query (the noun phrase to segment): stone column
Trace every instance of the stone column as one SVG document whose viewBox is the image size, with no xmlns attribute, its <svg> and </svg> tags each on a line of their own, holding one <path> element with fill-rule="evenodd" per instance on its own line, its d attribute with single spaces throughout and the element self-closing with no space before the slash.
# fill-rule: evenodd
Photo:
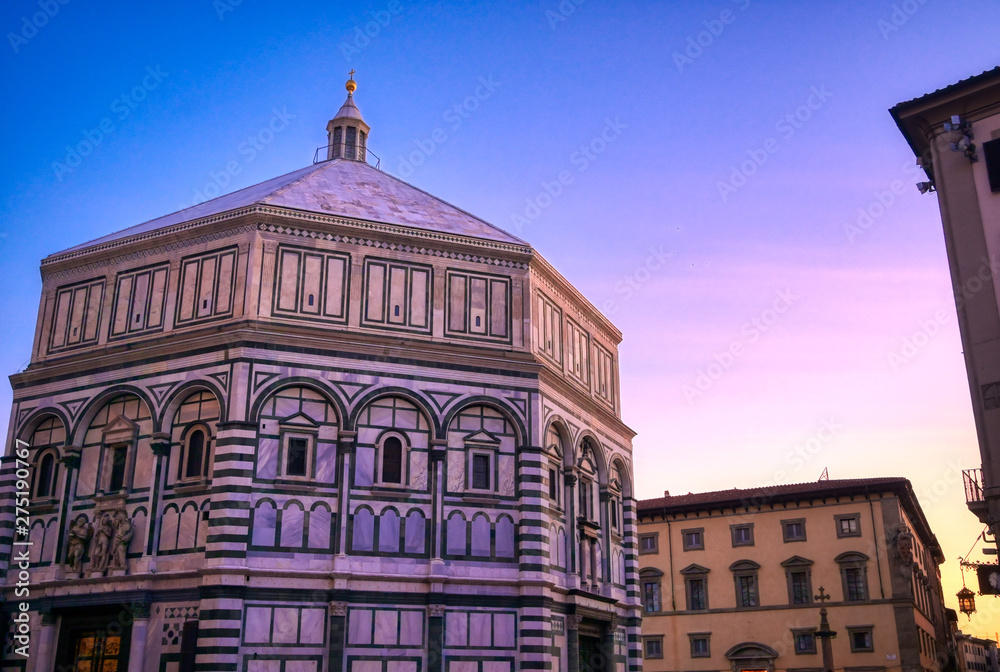
<svg viewBox="0 0 1000 672">
<path fill-rule="evenodd" d="M 329 609 L 330 615 L 329 626 L 328 672 L 342 672 L 344 664 L 344 650 L 346 643 L 346 619 L 348 603 L 344 602 L 330 602 Z"/>
<path fill-rule="evenodd" d="M 613 613 L 611 619 L 607 624 L 605 631 L 601 639 L 601 654 L 605 659 L 604 670 L 612 670 L 617 669 L 615 650 L 615 635 L 617 619 Z"/>
<path fill-rule="evenodd" d="M 611 497 L 607 486 L 601 486 L 599 492 L 600 509 L 598 518 L 601 523 L 601 538 L 602 550 L 601 565 L 597 570 L 600 574 L 600 580 L 604 589 L 604 594 L 610 595 L 609 588 L 613 580 L 610 569 L 611 547 L 612 549 L 610 507 Z"/>
<path fill-rule="evenodd" d="M 210 516 L 206 541 L 205 566 L 214 568 L 221 567 L 245 567 L 248 543 L 246 539 L 252 532 L 250 528 L 254 463 L 257 446 L 257 423 L 245 421 L 221 421 L 216 424 L 217 435 L 214 447 L 214 463 L 212 479 Z"/>
<path fill-rule="evenodd" d="M 134 602 L 131 606 L 133 619 L 129 651 L 128 668 L 127 672 L 143 672 L 145 665 L 145 652 L 148 626 L 150 614 L 150 602 Z"/>
<path fill-rule="evenodd" d="M 580 587 L 579 574 L 573 575 L 579 571 L 578 560 L 579 551 L 578 544 L 576 506 L 577 508 L 577 477 L 569 466 L 564 473 L 564 499 L 567 522 L 567 547 L 566 572 L 568 588 Z"/>
<path fill-rule="evenodd" d="M 431 464 L 429 471 L 432 502 L 430 521 L 431 529 L 431 541 L 432 547 L 430 557 L 434 560 L 441 560 L 443 552 L 442 545 L 442 529 L 444 525 L 443 501 L 445 490 L 444 466 L 447 456 L 447 439 L 432 439 L 429 457 Z"/>
<path fill-rule="evenodd" d="M 152 434 L 150 446 L 154 456 L 154 472 L 148 508 L 146 546 L 145 553 L 149 557 L 155 555 L 158 546 L 160 514 L 159 509 L 161 497 L 166 485 L 166 473 L 171 445 L 171 438 L 169 434 L 161 432 Z"/>
<path fill-rule="evenodd" d="M 568 672 L 580 672 L 579 645 L 579 627 L 584 617 L 573 614 L 569 614 L 566 618 L 566 635 L 568 659 Z"/>
<path fill-rule="evenodd" d="M 56 636 L 58 617 L 50 611 L 40 609 L 39 613 L 41 625 L 37 646 L 32 648 L 36 656 L 34 672 L 49 672 L 53 669 L 56 644 Z"/>
<path fill-rule="evenodd" d="M 427 652 L 428 666 L 428 672 L 443 672 L 444 624 L 445 608 L 443 604 L 434 604 L 427 607 L 428 623 L 428 648 Z"/>
<path fill-rule="evenodd" d="M 341 431 L 338 436 L 338 452 L 341 459 L 338 489 L 337 534 L 335 541 L 335 553 L 339 556 L 346 556 L 347 542 L 346 538 L 350 511 L 350 491 L 351 475 L 357 432 L 353 431 Z"/>
<path fill-rule="evenodd" d="M 67 445 L 63 449 L 63 453 L 59 461 L 65 468 L 66 474 L 64 481 L 64 487 L 57 525 L 58 533 L 54 558 L 54 564 L 61 564 L 64 560 L 64 546 L 68 532 L 71 500 L 71 494 L 75 488 L 75 478 L 80 465 L 81 448 Z M 60 569 L 58 573 L 62 579 L 64 570 Z"/>
</svg>

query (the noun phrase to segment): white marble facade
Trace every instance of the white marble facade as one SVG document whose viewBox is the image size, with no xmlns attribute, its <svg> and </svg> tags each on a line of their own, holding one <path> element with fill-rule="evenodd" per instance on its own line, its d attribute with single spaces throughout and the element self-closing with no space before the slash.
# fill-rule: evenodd
<svg viewBox="0 0 1000 672">
<path fill-rule="evenodd" d="M 133 672 L 179 672 L 186 669 L 264 672 L 510 672 L 516 670 L 641 670 L 630 430 L 620 422 L 616 329 L 528 245 L 361 162 L 339 158 L 43 260 L 43 289 L 31 365 L 13 377 L 14 399 L 3 474 L 8 503 L 18 490 L 18 440 L 26 449 L 33 638 L 52 645 L 29 658 L 25 672 L 52 672 L 82 631 L 118 619 L 128 654 L 116 660 Z M 123 508 L 130 524 L 123 570 L 95 568 L 95 520 Z M 12 549 L 13 510 L 6 506 L 0 536 L 5 558 Z M 372 203 L 337 208 L 352 183 Z M 11 615 L 18 572 L 7 569 L 5 610 Z"/>
</svg>

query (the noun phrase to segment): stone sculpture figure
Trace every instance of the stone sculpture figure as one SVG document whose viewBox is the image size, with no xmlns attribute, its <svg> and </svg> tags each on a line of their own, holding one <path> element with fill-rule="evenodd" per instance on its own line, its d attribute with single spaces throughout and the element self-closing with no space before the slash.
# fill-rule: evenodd
<svg viewBox="0 0 1000 672">
<path fill-rule="evenodd" d="M 82 569 L 83 558 L 85 554 L 87 545 L 92 535 L 92 531 L 84 516 L 79 516 L 70 527 L 67 549 L 67 555 L 66 562 L 71 572 L 79 574 Z"/>
<path fill-rule="evenodd" d="M 112 569 L 126 569 L 126 557 L 128 545 L 133 535 L 132 523 L 127 513 L 124 508 L 119 508 L 114 515 L 114 528 L 109 558 L 110 557 L 109 567 Z"/>
<path fill-rule="evenodd" d="M 110 545 L 114 532 L 112 521 L 109 514 L 106 512 L 97 517 L 94 524 L 94 538 L 93 551 L 91 555 L 91 570 L 102 571 L 107 568 L 109 560 L 109 553 Z"/>
</svg>

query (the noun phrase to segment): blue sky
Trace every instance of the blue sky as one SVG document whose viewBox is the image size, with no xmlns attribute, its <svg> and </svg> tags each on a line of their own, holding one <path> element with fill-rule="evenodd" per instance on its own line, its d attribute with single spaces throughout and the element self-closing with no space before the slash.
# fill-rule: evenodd
<svg viewBox="0 0 1000 672">
<path fill-rule="evenodd" d="M 343 101 L 346 74 L 357 69 L 357 102 L 372 128 L 370 147 L 385 169 L 528 240 L 623 330 L 621 380 L 625 421 L 640 433 L 635 442 L 638 496 L 811 480 L 828 466 L 832 477 L 909 476 L 945 548 L 947 594 L 961 585 L 954 557 L 965 554 L 980 529 L 964 506 L 958 469 L 979 463 L 936 199 L 918 194 L 912 156 L 886 109 L 999 64 L 997 2 L 942 3 L 929 0 L 810 3 L 718 0 L 714 2 L 572 2 L 493 3 L 182 1 L 158 5 L 14 0 L 1 7 L 4 160 L 0 168 L 0 259 L 7 285 L 0 299 L 1 368 L 11 374 L 28 361 L 40 287 L 38 261 L 47 254 L 190 205 L 200 194 L 230 191 L 307 165 L 325 138 L 325 124 Z M 983 612 L 973 624 L 984 632 L 1000 629 L 999 615 Z M 99 137 L 96 148 L 76 164 L 71 148 Z M 9 408 L 10 389 L 1 389 L 0 402 Z"/>
</svg>

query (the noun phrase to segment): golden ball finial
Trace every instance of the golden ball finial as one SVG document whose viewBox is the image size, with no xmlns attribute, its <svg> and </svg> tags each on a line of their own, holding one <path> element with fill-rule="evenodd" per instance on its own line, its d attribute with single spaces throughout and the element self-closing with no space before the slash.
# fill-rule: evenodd
<svg viewBox="0 0 1000 672">
<path fill-rule="evenodd" d="M 353 93 L 357 87 L 357 83 L 354 81 L 353 76 L 355 74 L 355 70 L 352 69 L 349 74 L 350 77 L 348 81 L 346 82 L 345 87 L 349 93 Z"/>
</svg>

